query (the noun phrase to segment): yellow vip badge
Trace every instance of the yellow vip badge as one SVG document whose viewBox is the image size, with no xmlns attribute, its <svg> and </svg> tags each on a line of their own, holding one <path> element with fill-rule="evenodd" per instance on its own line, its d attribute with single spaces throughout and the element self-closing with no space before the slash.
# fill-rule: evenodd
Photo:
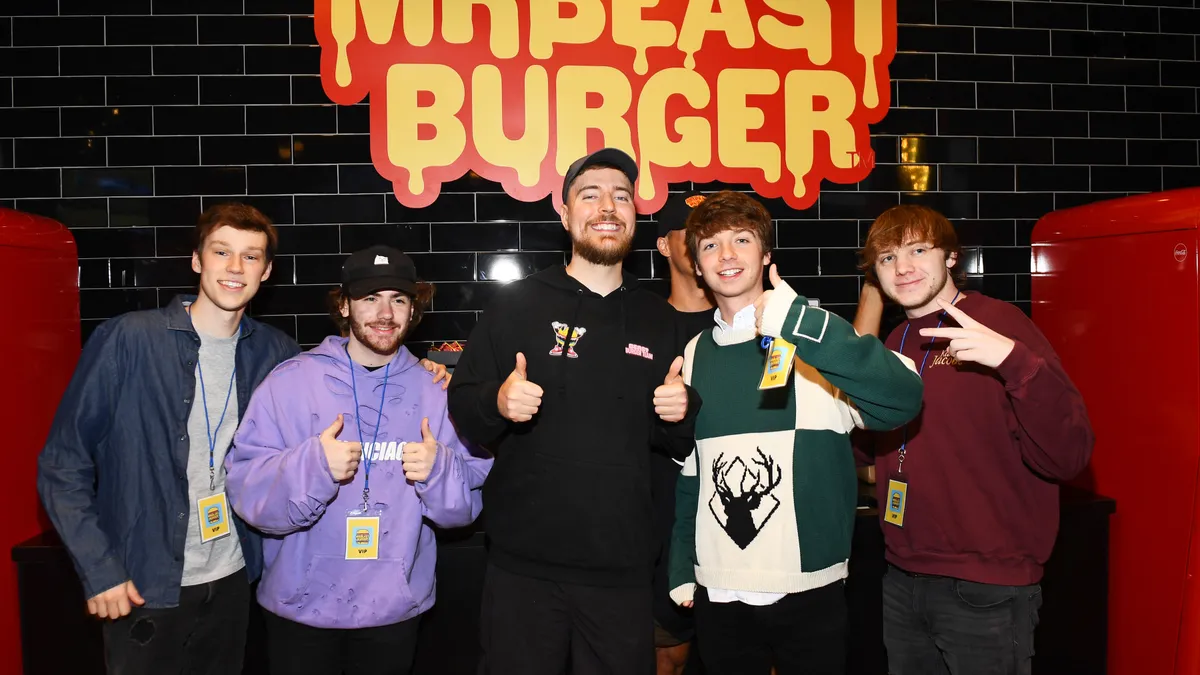
<svg viewBox="0 0 1200 675">
<path fill-rule="evenodd" d="M 351 516 L 347 518 L 346 560 L 353 560 L 359 559 L 366 560 L 378 559 L 379 535 L 379 516 L 365 516 L 361 517 Z"/>
<path fill-rule="evenodd" d="M 907 500 L 907 482 L 896 479 L 890 479 L 888 485 L 887 498 L 884 515 L 885 521 L 899 527 L 903 527 L 903 523 Z"/>
<path fill-rule="evenodd" d="M 197 505 L 199 518 L 201 539 L 204 543 L 221 538 L 230 534 L 230 528 L 228 506 L 225 493 L 221 493 L 197 500 Z"/>
<path fill-rule="evenodd" d="M 795 346 L 781 338 L 764 339 L 764 346 L 767 350 L 767 355 L 763 375 L 758 388 L 762 390 L 782 387 L 787 384 L 793 367 L 796 350 Z"/>
</svg>

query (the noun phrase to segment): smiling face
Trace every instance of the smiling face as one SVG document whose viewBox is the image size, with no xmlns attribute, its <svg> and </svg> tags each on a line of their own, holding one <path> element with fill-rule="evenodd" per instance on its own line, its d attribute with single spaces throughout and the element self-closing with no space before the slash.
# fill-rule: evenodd
<svg viewBox="0 0 1200 675">
<path fill-rule="evenodd" d="M 271 263 L 267 261 L 268 236 L 263 232 L 238 229 L 224 224 L 210 233 L 192 255 L 192 269 L 200 275 L 200 293 L 220 309 L 233 312 L 245 308 L 254 296 L 262 283 L 270 276 Z"/>
<path fill-rule="evenodd" d="M 628 254 L 631 248 L 636 224 L 636 214 L 632 184 L 623 172 L 616 168 L 594 167 L 581 173 L 570 186 L 568 203 L 563 205 L 561 215 L 563 224 L 571 236 L 573 254 L 595 265 L 611 266 L 620 263 Z"/>
<path fill-rule="evenodd" d="M 341 314 L 348 320 L 350 331 L 350 340 L 358 343 L 370 351 L 381 356 L 389 356 L 395 354 L 403 343 L 414 313 L 414 306 L 411 297 L 398 291 L 384 290 L 358 299 L 342 301 Z"/>
<path fill-rule="evenodd" d="M 950 269 L 956 264 L 957 256 L 952 254 L 948 257 L 943 249 L 934 247 L 929 241 L 908 241 L 896 247 L 881 250 L 876 259 L 874 267 L 875 274 L 879 281 L 881 291 L 889 298 L 901 306 L 912 317 L 922 316 L 938 309 L 935 298 L 955 289 L 950 277 Z"/>
<path fill-rule="evenodd" d="M 740 308 L 752 303 L 762 292 L 763 267 L 770 263 L 770 254 L 766 253 L 755 229 L 751 227 L 734 227 L 717 232 L 698 241 L 697 248 L 696 270 L 714 295 L 721 299 L 738 300 L 732 303 Z"/>
</svg>

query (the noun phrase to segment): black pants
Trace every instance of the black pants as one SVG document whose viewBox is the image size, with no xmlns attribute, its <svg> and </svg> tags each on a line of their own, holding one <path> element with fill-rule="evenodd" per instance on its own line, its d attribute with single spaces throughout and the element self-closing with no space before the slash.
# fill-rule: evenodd
<svg viewBox="0 0 1200 675">
<path fill-rule="evenodd" d="M 651 675 L 655 669 L 654 635 L 649 578 L 644 588 L 610 588 L 558 583 L 517 575 L 489 564 L 484 583 L 481 617 L 481 643 L 483 655 L 483 672 L 487 675 L 560 675 L 566 672 L 568 661 L 572 675 Z"/>
<path fill-rule="evenodd" d="M 710 601 L 706 589 L 697 586 L 695 596 L 695 614 L 698 646 L 705 673 L 709 675 L 769 675 L 773 665 L 778 675 L 843 675 L 845 670 L 847 609 L 843 582 L 839 581 L 827 586 L 800 593 L 790 594 L 769 606 L 754 606 L 739 602 L 715 603 Z"/>
<path fill-rule="evenodd" d="M 377 627 L 350 629 L 315 628 L 286 619 L 265 610 L 263 612 L 267 633 L 267 649 L 271 675 L 407 675 L 411 672 L 418 637 L 419 617 L 393 624 Z"/>
<path fill-rule="evenodd" d="M 890 565 L 883 581 L 883 606 L 884 638 L 891 675 L 939 675 L 1028 675 L 1031 671 L 1034 632 L 1042 599 L 1040 586 L 998 586 L 942 577 L 909 574 Z"/>
<path fill-rule="evenodd" d="M 105 622 L 103 630 L 108 675 L 172 675 L 177 673 L 223 675 L 241 673 L 250 608 L 250 585 L 244 570 L 216 581 L 182 588 L 178 607 L 162 609 L 133 608 L 130 614 L 116 621 Z"/>
</svg>

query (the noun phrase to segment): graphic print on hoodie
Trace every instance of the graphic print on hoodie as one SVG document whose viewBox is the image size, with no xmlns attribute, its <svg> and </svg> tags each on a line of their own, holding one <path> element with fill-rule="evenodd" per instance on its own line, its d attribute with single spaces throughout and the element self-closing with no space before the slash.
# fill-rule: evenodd
<svg viewBox="0 0 1200 675">
<path fill-rule="evenodd" d="M 593 293 L 558 265 L 502 288 L 471 334 L 450 386 L 450 411 L 463 436 L 492 450 L 497 463 L 484 488 L 490 561 L 512 572 L 562 582 L 609 586 L 650 585 L 652 563 L 657 552 L 650 492 L 650 455 L 652 445 L 683 459 L 693 448 L 692 430 L 699 400 L 689 392 L 688 416 L 680 423 L 665 423 L 654 413 L 653 394 L 690 338 L 667 302 L 625 273 L 622 286 L 605 296 Z M 497 394 L 502 383 L 514 369 L 518 351 L 526 357 L 528 379 L 544 389 L 539 411 L 529 423 L 511 424 L 497 410 Z"/>
<path fill-rule="evenodd" d="M 386 625 L 410 619 L 431 608 L 435 600 L 435 536 L 425 519 L 441 527 L 460 527 L 472 523 L 481 511 L 481 488 L 493 461 L 474 457 L 461 443 L 447 415 L 446 394 L 404 346 L 387 367 L 372 371 L 353 363 L 359 408 L 355 410 L 345 338 L 331 336 L 317 347 L 280 364 L 253 395 L 226 461 L 230 505 L 247 523 L 266 534 L 263 543 L 265 567 L 257 599 L 268 612 L 308 626 L 345 629 Z M 346 514 L 361 502 L 368 451 L 373 460 L 370 471 L 370 500 L 388 505 L 380 518 L 379 560 L 345 560 Z M 352 480 L 335 483 L 318 436 L 340 415 L 344 415 L 339 441 L 358 441 L 358 427 L 362 427 L 364 458 Z M 422 442 L 421 419 L 426 418 L 439 446 L 431 473 L 424 482 L 411 483 L 405 479 L 401 459 L 403 442 Z M 382 415 L 379 408 L 386 371 L 387 383 Z"/>
</svg>

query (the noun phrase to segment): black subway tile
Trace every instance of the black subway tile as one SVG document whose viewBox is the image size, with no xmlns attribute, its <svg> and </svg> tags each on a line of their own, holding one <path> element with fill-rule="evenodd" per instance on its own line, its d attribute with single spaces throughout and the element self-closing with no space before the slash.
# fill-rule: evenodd
<svg viewBox="0 0 1200 675">
<path fill-rule="evenodd" d="M 152 0 L 152 13 L 157 15 L 162 14 L 227 14 L 238 15 L 243 13 L 243 0 Z"/>
<path fill-rule="evenodd" d="M 1013 6 L 1014 26 L 1029 28 L 1045 28 L 1088 29 L 1088 20 L 1087 5 L 1043 2 L 1015 2 Z"/>
<path fill-rule="evenodd" d="M 1129 33 L 1125 35 L 1126 56 L 1130 58 L 1143 59 L 1190 60 L 1195 58 L 1196 52 L 1193 36 L 1188 35 Z M 1174 30 L 1169 21 L 1163 20 L 1164 25 Z"/>
<path fill-rule="evenodd" d="M 11 136 L 18 138 L 43 137 L 57 137 L 60 133 L 60 108 L 0 108 L 0 135 Z"/>
<path fill-rule="evenodd" d="M 982 250 L 983 265 L 986 275 L 994 274 L 1030 273 L 1031 261 L 1031 249 L 1027 247 L 989 247 Z"/>
<path fill-rule="evenodd" d="M 1042 193 L 1026 192 L 1022 193 L 998 194 L 984 193 L 979 195 L 979 216 L 985 218 L 1039 218 L 1054 209 L 1053 193 Z"/>
<path fill-rule="evenodd" d="M 29 0 L 25 2 L 15 3 L 9 3 L 6 13 L 12 16 L 54 16 L 58 15 L 58 4 L 57 0 Z"/>
<path fill-rule="evenodd" d="M 437 285 L 432 307 L 436 310 L 445 311 L 483 310 L 488 306 L 496 292 L 504 286 L 498 283 L 476 282 L 457 283 L 447 282 Z"/>
<path fill-rule="evenodd" d="M 199 198 L 191 197 L 138 197 L 120 198 L 114 197 L 109 200 L 110 226 L 115 227 L 154 227 L 159 228 L 160 237 L 170 226 L 191 227 L 196 221 L 201 212 L 201 203 Z M 168 255 L 160 248 L 157 255 Z M 186 244 L 187 250 L 182 255 L 190 251 L 191 244 Z"/>
<path fill-rule="evenodd" d="M 1159 70 L 1158 65 L 1155 61 L 1128 59 L 1113 59 L 1093 58 L 1088 60 L 1089 81 L 1094 84 L 1118 84 L 1157 85 L 1159 81 Z"/>
<path fill-rule="evenodd" d="M 365 163 L 371 162 L 370 143 L 370 135 L 332 134 L 330 135 L 297 135 L 293 137 L 293 147 L 294 163 L 299 164 Z"/>
<path fill-rule="evenodd" d="M 1092 112 L 1088 113 L 1090 136 L 1094 138 L 1160 138 L 1161 129 L 1159 113 L 1103 112 Z"/>
<path fill-rule="evenodd" d="M 12 41 L 15 46 L 58 46 L 81 45 L 105 45 L 105 20 L 104 16 L 68 17 L 57 17 L 15 17 L 12 22 Z"/>
<path fill-rule="evenodd" d="M 253 315 L 284 315 L 322 313 L 326 310 L 327 297 L 330 287 L 323 285 L 308 285 L 304 286 L 286 285 L 263 285 L 251 302 L 250 308 Z"/>
<path fill-rule="evenodd" d="M 153 46 L 154 71 L 155 75 L 238 75 L 245 73 L 245 60 L 242 46 Z"/>
<path fill-rule="evenodd" d="M 149 14 L 151 9 L 150 0 L 59 0 L 59 15 L 89 15 L 110 17 L 114 15 L 140 15 Z"/>
<path fill-rule="evenodd" d="M 528 202 L 517 199 L 505 193 L 475 195 L 476 216 L 473 220 L 480 222 L 499 221 L 531 221 L 550 220 L 556 217 L 550 196 L 536 202 Z"/>
<path fill-rule="evenodd" d="M 436 342 L 449 341 L 463 341 L 467 339 L 477 320 L 477 312 L 438 312 L 427 312 L 423 317 L 422 322 L 413 331 L 411 340 Z"/>
<path fill-rule="evenodd" d="M 92 196 L 143 196 L 153 194 L 154 184 L 153 168 L 79 168 L 62 170 L 62 194 L 66 197 L 77 196 L 81 197 Z"/>
<path fill-rule="evenodd" d="M 858 276 L 809 276 L 785 279 L 792 287 L 809 298 L 820 300 L 822 306 L 827 306 L 839 303 L 856 303 L 859 297 Z"/>
<path fill-rule="evenodd" d="M 387 225 L 345 225 L 341 227 L 341 252 L 348 254 L 371 246 L 380 244 L 392 246 L 406 252 L 427 252 L 430 248 L 430 226 L 423 224 L 389 224 Z"/>
<path fill-rule="evenodd" d="M 1008 136 L 1012 136 L 1014 131 L 1013 120 L 1014 112 L 1005 110 L 938 110 L 938 133 L 944 135 Z"/>
<path fill-rule="evenodd" d="M 247 168 L 249 193 L 269 195 L 278 194 L 305 194 L 336 193 L 338 189 L 338 171 L 336 166 L 251 166 Z"/>
<path fill-rule="evenodd" d="M 155 133 L 160 135 L 183 134 L 212 135 L 239 134 L 244 132 L 245 112 L 242 106 L 155 106 L 154 111 L 154 125 Z"/>
<path fill-rule="evenodd" d="M 149 135 L 153 134 L 153 122 L 152 107 L 122 107 L 94 107 L 62 108 L 61 113 L 61 131 L 63 136 L 98 136 Z"/>
<path fill-rule="evenodd" d="M 71 228 L 106 228 L 109 223 L 108 199 L 100 198 L 46 199 L 21 199 L 16 202 L 16 209 L 30 213 L 38 214 L 55 220 Z"/>
<path fill-rule="evenodd" d="M 60 76 L 59 48 L 51 47 L 6 47 L 3 52 L 4 58 L 0 60 L 0 75 L 22 77 L 53 76 Z"/>
<path fill-rule="evenodd" d="M 1054 193 L 1054 208 L 1058 210 L 1119 198 L 1126 196 L 1125 192 L 1117 193 L 1087 192 L 1070 192 L 1066 193 Z"/>
<path fill-rule="evenodd" d="M 782 277 L 813 276 L 820 274 L 831 275 L 845 272 L 826 271 L 822 269 L 820 251 L 815 248 L 776 248 L 772 253 L 772 258 L 771 262 L 777 266 Z M 857 272 L 847 272 L 852 274 Z"/>
<path fill-rule="evenodd" d="M 803 210 L 799 210 L 792 207 L 781 198 L 770 198 L 754 195 L 754 198 L 761 202 L 769 213 L 772 219 L 792 219 L 797 220 L 818 218 L 818 211 L 815 205 Z M 538 210 L 537 219 L 545 218 L 544 211 Z M 559 215 L 550 209 L 550 218 Z M 639 215 L 638 222 L 645 222 L 645 217 Z M 549 206 L 549 198 L 544 201 Z M 651 242 L 650 247 L 654 247 L 655 243 Z"/>
<path fill-rule="evenodd" d="M 80 291 L 80 319 L 107 319 L 128 312 L 159 308 L 158 293 L 157 289 L 99 289 L 91 290 L 85 289 Z"/>
<path fill-rule="evenodd" d="M 896 21 L 901 24 L 936 24 L 936 0 L 909 0 L 902 3 L 898 3 L 896 7 Z"/>
<path fill-rule="evenodd" d="M 256 76 L 204 76 L 200 78 L 200 102 L 206 104 L 272 104 L 287 105 L 291 99 L 291 85 L 288 77 Z"/>
<path fill-rule="evenodd" d="M 1161 118 L 1163 138 L 1176 138 L 1193 139 L 1200 138 L 1200 115 L 1194 114 L 1163 114 Z"/>
<path fill-rule="evenodd" d="M 110 16 L 105 18 L 106 24 L 106 45 L 178 45 L 197 44 L 197 17 L 193 16 L 164 17 L 160 16 Z"/>
<path fill-rule="evenodd" d="M 1047 55 L 1051 54 L 1050 45 L 1050 31 L 1042 29 L 1008 28 L 976 28 L 975 33 L 975 52 L 979 54 L 1022 55 Z"/>
<path fill-rule="evenodd" d="M 977 84 L 977 104 L 980 109 L 1027 110 L 1048 110 L 1052 108 L 1052 85 L 1046 84 L 1018 84 L 985 82 Z"/>
<path fill-rule="evenodd" d="M 224 197 L 206 197 L 201 201 L 204 208 L 223 203 L 240 203 L 249 205 L 258 209 L 276 224 L 290 224 L 295 222 L 293 196 L 239 196 Z"/>
<path fill-rule="evenodd" d="M 520 246 L 521 250 L 544 251 L 562 251 L 571 249 L 571 239 L 560 222 L 520 222 L 520 231 L 521 235 Z"/>
<path fill-rule="evenodd" d="M 247 133 L 255 134 L 270 133 L 293 134 L 334 133 L 338 132 L 338 110 L 335 106 L 295 105 L 282 105 L 260 106 L 247 106 L 246 114 Z"/>
<path fill-rule="evenodd" d="M 246 46 L 246 72 L 253 74 L 317 75 L 320 71 L 320 48 L 313 46 L 304 46 L 278 45 L 280 46 Z"/>
<path fill-rule="evenodd" d="M 944 82 L 922 81 L 899 82 L 899 104 L 905 107 L 964 108 L 975 108 L 975 86 L 973 82 Z"/>
<path fill-rule="evenodd" d="M 943 164 L 939 167 L 939 182 L 936 184 L 940 190 L 954 192 L 987 192 L 1006 191 L 1011 192 L 1014 188 L 1014 167 L 1002 165 L 955 165 Z"/>
<path fill-rule="evenodd" d="M 355 105 L 353 106 L 337 106 L 337 133 L 370 133 L 370 107 L 366 105 Z"/>
<path fill-rule="evenodd" d="M 151 53 L 149 47 L 65 47 L 60 50 L 60 71 L 62 75 L 147 75 L 151 73 Z"/>
<path fill-rule="evenodd" d="M 1125 88 L 1115 86 L 1054 84 L 1053 86 L 1054 110 L 1094 110 L 1123 111 L 1125 107 Z"/>
<path fill-rule="evenodd" d="M 288 17 L 278 16 L 199 16 L 198 21 L 198 37 L 201 44 L 247 45 L 288 44 L 290 39 L 289 34 L 290 29 Z M 310 17 L 308 23 L 314 23 Z"/>
<path fill-rule="evenodd" d="M 900 165 L 892 164 L 877 164 L 866 177 L 856 184 L 858 190 L 866 192 L 878 192 L 901 191 L 935 188 L 937 184 L 939 169 L 938 165 L 909 163 Z"/>
<path fill-rule="evenodd" d="M 1094 4 L 1088 6 L 1088 29 L 1092 31 L 1113 31 L 1155 33 L 1159 32 L 1159 9 L 1154 7 L 1126 7 L 1098 5 Z"/>
<path fill-rule="evenodd" d="M 974 52 L 974 38 L 973 29 L 966 27 L 925 26 L 898 26 L 897 31 L 897 50 L 927 53 L 939 52 L 970 53 Z"/>
<path fill-rule="evenodd" d="M 336 253 L 300 255 L 294 257 L 294 275 L 295 283 L 302 284 L 320 284 L 339 285 L 341 280 L 341 268 L 346 259 L 345 255 Z M 305 230 L 318 228 L 298 227 L 291 230 Z"/>
<path fill-rule="evenodd" d="M 160 167 L 155 169 L 155 195 L 226 195 L 246 193 L 246 167 Z"/>
<path fill-rule="evenodd" d="M 973 218 L 978 217 L 978 195 L 974 193 L 920 192 L 910 192 L 900 194 L 900 203 L 922 205 L 933 209 L 952 219 L 957 218 Z"/>
<path fill-rule="evenodd" d="M 858 246 L 858 220 L 837 220 L 823 219 L 818 222 L 804 221 L 779 221 L 776 235 L 778 247 L 784 248 L 810 246 L 823 248 L 830 247 L 846 247 L 853 248 Z"/>
<path fill-rule="evenodd" d="M 1053 140 L 1049 138 L 1020 138 L 1016 140 L 1003 138 L 979 138 L 978 144 L 979 161 L 983 163 L 1012 164 L 1052 164 L 1054 160 L 1053 145 Z"/>
<path fill-rule="evenodd" d="M 155 254 L 155 230 L 151 228 L 97 228 L 81 230 L 75 233 L 78 254 L 80 259 L 117 257 L 126 258 L 152 258 Z"/>
<path fill-rule="evenodd" d="M 1054 143 L 1055 163 L 1061 165 L 1124 165 L 1126 161 L 1126 142 L 1122 139 L 1055 139 Z"/>
<path fill-rule="evenodd" d="M 106 138 L 16 138 L 14 150 L 14 166 L 19 168 L 38 167 L 73 167 L 102 166 L 106 164 L 105 158 Z"/>
<path fill-rule="evenodd" d="M 961 219 L 954 222 L 955 229 L 961 245 L 965 247 L 984 246 L 1011 246 L 1014 242 L 1014 221 L 1010 219 Z"/>
<path fill-rule="evenodd" d="M 1111 166 L 1092 166 L 1091 171 L 1091 186 L 1094 191 L 1152 192 L 1162 190 L 1162 167 L 1130 166 L 1115 167 Z"/>
<path fill-rule="evenodd" d="M 1196 187 L 1200 186 L 1200 166 L 1191 166 L 1187 167 L 1164 167 L 1163 190 L 1190 187 Z"/>
<path fill-rule="evenodd" d="M 61 175 L 61 169 L 54 168 L 50 169 L 0 169 L 0 198 L 27 197 L 58 197 L 62 194 Z"/>
<path fill-rule="evenodd" d="M 1165 87 L 1200 87 L 1200 62 L 1165 61 L 1161 63 L 1161 84 Z"/>
<path fill-rule="evenodd" d="M 935 54 L 931 54 L 912 52 L 897 52 L 888 68 L 889 77 L 893 80 L 934 80 L 937 76 L 937 58 Z"/>
<path fill-rule="evenodd" d="M 197 103 L 198 85 L 196 76 L 135 76 L 131 77 L 107 77 L 107 105 L 184 105 Z"/>
<path fill-rule="evenodd" d="M 329 254 L 336 253 L 339 247 L 340 229 L 337 225 L 328 224 L 326 225 L 282 225 L 278 227 L 280 240 L 280 254 Z M 335 269 L 340 270 L 340 260 Z M 301 267 L 297 263 L 297 270 Z"/>
<path fill-rule="evenodd" d="M 950 80 L 980 82 L 1011 82 L 1013 78 L 1013 56 L 988 55 L 942 54 L 937 56 L 937 75 L 940 80 Z"/>
<path fill-rule="evenodd" d="M 339 165 L 338 170 L 338 192 L 342 194 L 377 193 L 390 193 L 393 189 L 393 183 L 380 175 L 373 165 Z"/>
<path fill-rule="evenodd" d="M 978 26 L 1009 27 L 1013 26 L 1013 2 L 997 2 L 985 0 L 941 0 L 937 6 L 937 20 L 939 25 L 955 25 Z"/>
<path fill-rule="evenodd" d="M 305 76 L 291 76 L 291 102 L 295 104 L 331 104 L 331 100 L 325 93 L 319 76 Z"/>
<path fill-rule="evenodd" d="M 821 275 L 856 275 L 860 273 L 857 267 L 858 261 L 858 251 L 853 248 L 824 248 L 819 250 L 820 262 L 819 271 Z"/>
<path fill-rule="evenodd" d="M 867 192 L 835 193 L 831 192 L 820 195 L 819 206 L 821 218 L 838 219 L 868 219 L 872 220 L 879 216 L 882 212 L 898 203 L 898 197 L 896 193 L 873 193 Z"/>
<path fill-rule="evenodd" d="M 1017 182 L 1016 189 L 1023 192 L 1029 192 L 1078 191 L 1085 192 L 1090 189 L 1090 175 L 1088 166 L 1017 166 Z"/>
<path fill-rule="evenodd" d="M 10 169 L 14 167 L 15 158 L 14 157 L 14 139 L 0 139 L 0 169 Z"/>
<path fill-rule="evenodd" d="M 410 256 L 413 260 L 419 276 L 425 280 L 434 281 L 471 281 L 476 279 L 476 253 L 418 253 Z"/>
<path fill-rule="evenodd" d="M 199 142 L 197 137 L 179 136 L 148 136 L 146 137 L 121 137 L 110 139 L 108 157 L 110 166 L 151 166 L 174 165 L 199 165 Z"/>
<path fill-rule="evenodd" d="M 1089 135 L 1088 112 L 1036 111 L 1015 111 L 1015 132 L 1018 137 L 1079 137 L 1084 138 Z"/>
<path fill-rule="evenodd" d="M 1186 33 L 1200 36 L 1200 9 L 1172 8 L 1162 8 L 1160 12 L 1161 29 L 1165 32 L 1176 33 Z"/>
<path fill-rule="evenodd" d="M 1133 112 L 1172 112 L 1189 113 L 1196 112 L 1196 92 L 1195 88 L 1169 87 L 1163 87 L 1126 87 L 1127 110 Z"/>
<path fill-rule="evenodd" d="M 564 252 L 482 253 L 477 254 L 478 276 L 479 281 L 510 281 L 522 278 L 555 265 L 562 265 L 567 261 Z"/>
<path fill-rule="evenodd" d="M 881 121 L 871 125 L 871 134 L 892 134 L 896 135 L 917 134 L 923 134 L 932 135 L 937 133 L 937 120 L 936 111 L 931 109 L 916 109 L 892 108 Z"/>
<path fill-rule="evenodd" d="M 431 235 L 430 246 L 432 250 L 448 252 L 455 251 L 483 251 L 516 250 L 520 248 L 521 240 L 521 226 L 516 223 L 439 223 L 431 226 Z"/>
<path fill-rule="evenodd" d="M 43 106 L 76 106 L 103 105 L 105 101 L 105 77 L 59 77 L 55 78 L 29 77 L 17 77 L 12 82 L 12 104 L 20 107 Z M 4 82 L 0 82 L 0 89 L 4 88 Z"/>
<path fill-rule="evenodd" d="M 243 136 L 205 136 L 200 140 L 201 163 L 209 165 L 291 164 L 291 139 L 287 136 Z"/>
<path fill-rule="evenodd" d="M 1051 55 L 1058 57 L 1101 57 L 1122 58 L 1126 56 L 1126 44 L 1122 33 L 1112 32 L 1096 32 L 1068 30 L 1053 30 L 1051 34 Z"/>
<path fill-rule="evenodd" d="M 1180 165 L 1184 166 L 1200 164 L 1197 151 L 1197 140 L 1138 140 L 1132 139 L 1127 141 L 1128 149 L 1128 164 L 1133 165 Z"/>
<path fill-rule="evenodd" d="M 293 45 L 317 45 L 318 41 L 315 34 L 315 25 L 314 21 L 311 17 L 303 16 L 295 16 L 289 17 L 290 23 L 290 38 L 289 43 Z"/>
<path fill-rule="evenodd" d="M 296 218 L 298 224 L 377 223 L 385 223 L 385 202 L 382 195 L 311 195 L 295 197 Z"/>
<path fill-rule="evenodd" d="M 1083 84 L 1088 82 L 1088 60 L 1080 58 L 1043 57 L 1027 56 L 1015 56 L 1014 61 L 1014 80 L 1020 82 L 1077 83 Z"/>
</svg>

